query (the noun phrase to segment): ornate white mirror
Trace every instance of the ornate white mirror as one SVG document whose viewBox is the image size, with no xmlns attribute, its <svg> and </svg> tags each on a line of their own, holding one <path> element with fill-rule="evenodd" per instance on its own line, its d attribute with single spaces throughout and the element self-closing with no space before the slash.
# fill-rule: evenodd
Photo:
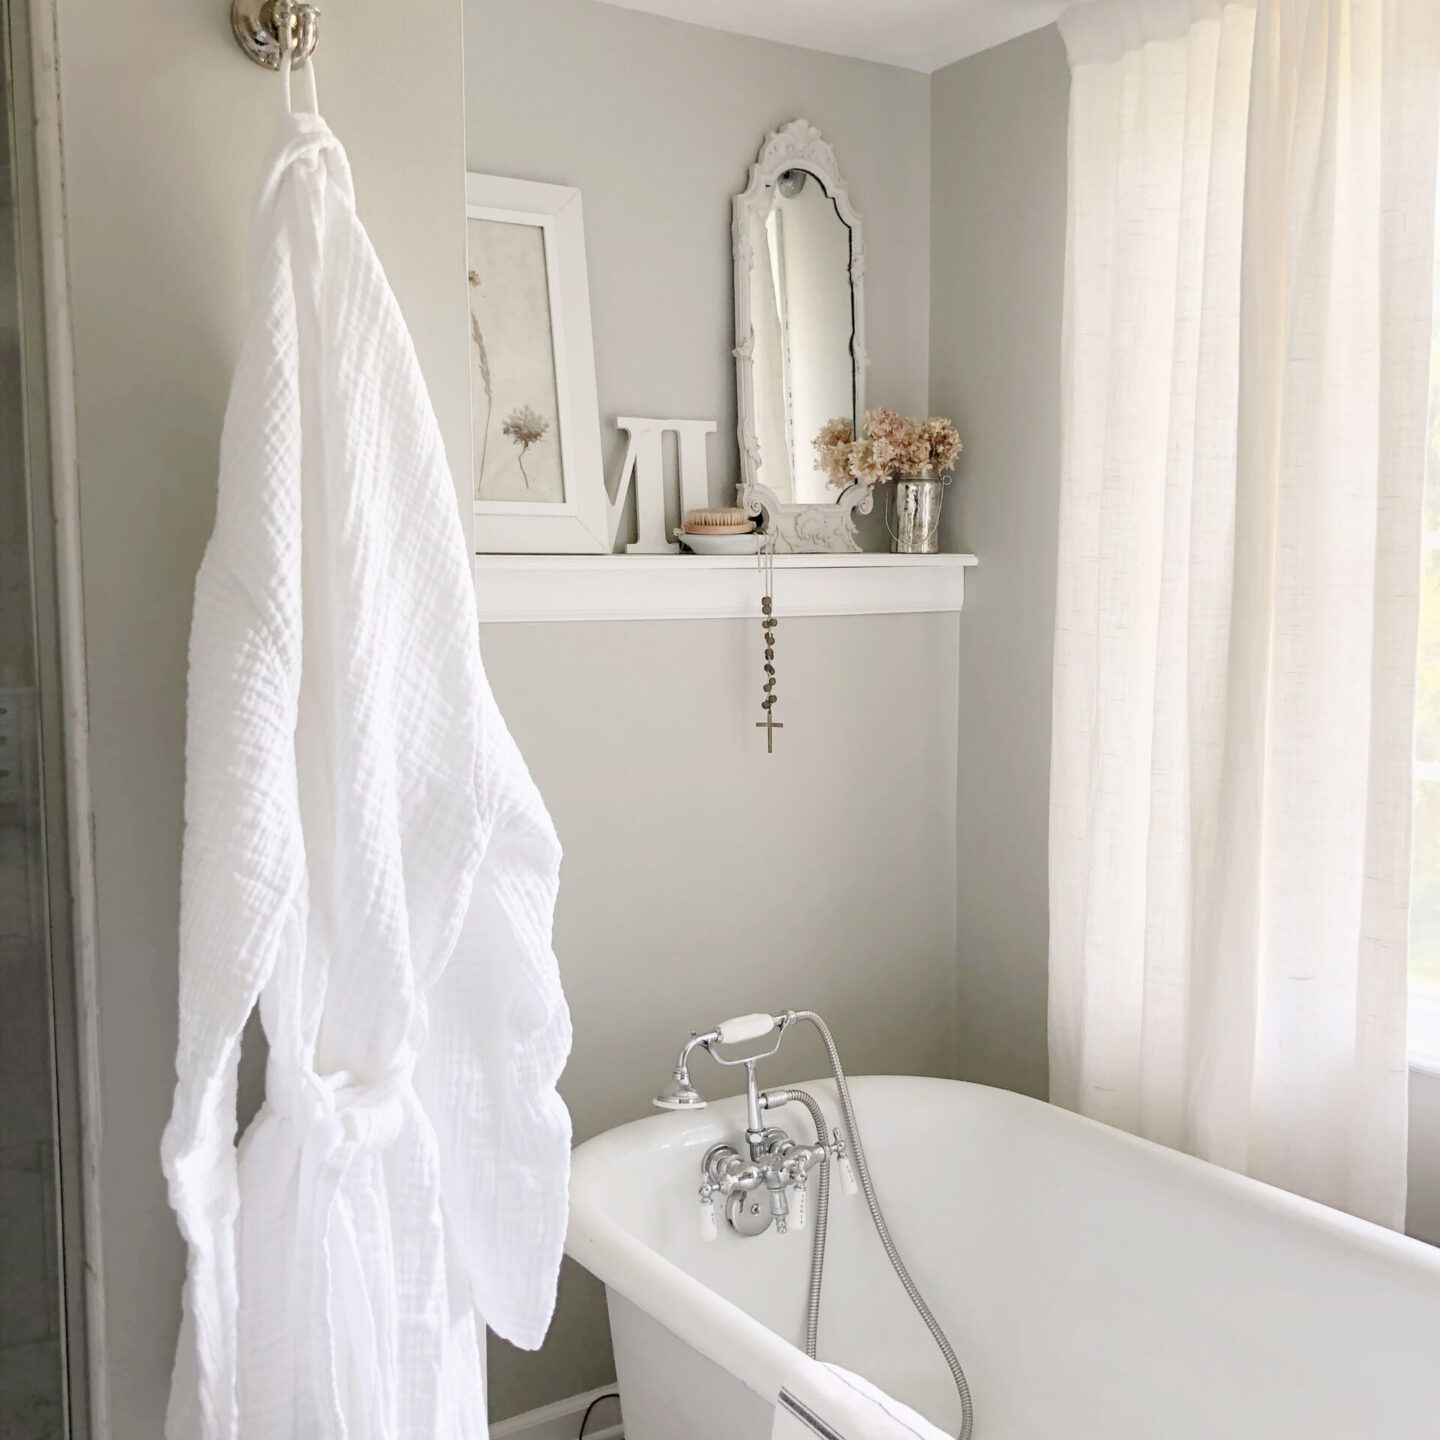
<svg viewBox="0 0 1440 1440">
<path fill-rule="evenodd" d="M 732 232 L 736 318 L 737 406 L 742 477 L 739 502 L 774 532 L 778 552 L 859 551 L 853 515 L 870 511 L 872 487 L 856 484 L 839 493 L 815 467 L 814 440 L 828 420 L 845 417 L 857 426 L 864 412 L 864 251 L 860 220 L 852 207 L 832 149 L 810 123 L 799 119 L 770 134 L 750 170 L 748 187 L 734 199 Z"/>
</svg>

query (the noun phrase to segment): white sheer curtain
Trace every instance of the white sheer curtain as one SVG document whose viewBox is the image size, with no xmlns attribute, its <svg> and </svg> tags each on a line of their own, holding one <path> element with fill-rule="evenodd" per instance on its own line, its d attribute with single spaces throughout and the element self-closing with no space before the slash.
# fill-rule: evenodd
<svg viewBox="0 0 1440 1440">
<path fill-rule="evenodd" d="M 1434 0 L 1097 0 L 1061 21 L 1072 63 L 1062 500 L 1052 756 L 1050 1022 L 1052 1093 L 1056 1102 L 1389 1225 L 1404 1221 L 1406 1132 L 1406 970 L 1411 754 L 1440 92 L 1440 5 Z"/>
</svg>

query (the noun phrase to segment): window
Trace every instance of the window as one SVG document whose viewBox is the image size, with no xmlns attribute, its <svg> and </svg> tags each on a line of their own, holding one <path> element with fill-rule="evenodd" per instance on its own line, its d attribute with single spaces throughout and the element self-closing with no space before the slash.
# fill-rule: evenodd
<svg viewBox="0 0 1440 1440">
<path fill-rule="evenodd" d="M 1422 586 L 1414 777 L 1414 820 L 1410 928 L 1410 1056 L 1412 1066 L 1440 1074 L 1440 289 L 1437 285 L 1436 328 L 1432 342 L 1430 428 L 1423 512 Z"/>
</svg>

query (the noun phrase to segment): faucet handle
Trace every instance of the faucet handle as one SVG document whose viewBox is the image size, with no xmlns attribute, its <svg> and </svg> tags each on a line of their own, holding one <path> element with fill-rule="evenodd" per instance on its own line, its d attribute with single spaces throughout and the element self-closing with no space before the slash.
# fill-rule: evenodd
<svg viewBox="0 0 1440 1440">
<path fill-rule="evenodd" d="M 854 1172 L 844 1147 L 844 1142 L 840 1130 L 836 1127 L 833 1140 L 833 1153 L 837 1159 L 842 1189 L 847 1196 L 854 1196 L 860 1193 Z"/>
<path fill-rule="evenodd" d="M 792 1229 L 801 1230 L 806 1229 L 807 1211 L 807 1179 L 803 1169 L 793 1183 L 793 1199 L 790 1209 L 790 1223 Z"/>
<path fill-rule="evenodd" d="M 700 1187 L 700 1239 L 705 1242 L 714 1241 L 718 1235 L 718 1224 L 715 1212 L 713 1187 L 707 1182 Z"/>
</svg>

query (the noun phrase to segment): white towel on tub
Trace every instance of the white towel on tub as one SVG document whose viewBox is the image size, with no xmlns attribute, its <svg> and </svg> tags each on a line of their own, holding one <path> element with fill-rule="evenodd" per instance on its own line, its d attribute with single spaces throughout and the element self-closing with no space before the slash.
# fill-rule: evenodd
<svg viewBox="0 0 1440 1440">
<path fill-rule="evenodd" d="M 839 1367 L 806 1359 L 788 1374 L 775 1408 L 771 1440 L 872 1440 L 950 1440 L 944 1433 L 917 1413 L 857 1375 Z"/>
<path fill-rule="evenodd" d="M 555 1086 L 571 1037 L 550 938 L 560 851 L 549 817 L 498 711 L 481 666 L 471 568 L 440 434 L 402 316 L 357 216 L 347 157 L 318 114 L 289 115 L 256 202 L 253 299 L 223 432 L 216 525 L 197 580 L 190 655 L 176 1095 L 161 1154 L 188 1255 L 183 1320 L 165 1432 L 179 1440 L 478 1440 L 487 1434 L 480 1348 L 484 1325 L 531 1349 L 548 1326 L 565 1228 L 570 1126 Z M 236 1150 L 236 1066 L 241 1030 L 257 1000 L 270 1048 L 266 1103 Z"/>
</svg>

